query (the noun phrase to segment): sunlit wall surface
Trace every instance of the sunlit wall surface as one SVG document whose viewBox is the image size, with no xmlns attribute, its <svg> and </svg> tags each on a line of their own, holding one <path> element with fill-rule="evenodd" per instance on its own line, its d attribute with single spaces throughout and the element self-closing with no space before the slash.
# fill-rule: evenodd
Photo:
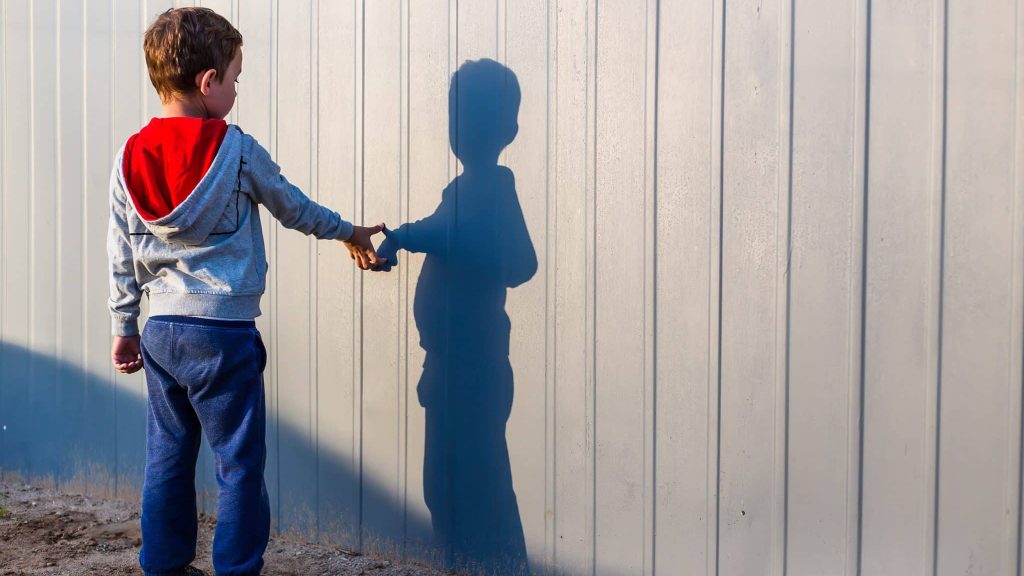
<svg viewBox="0 0 1024 576">
<path fill-rule="evenodd" d="M 624 575 L 1016 574 L 1021 560 L 1022 356 L 1024 352 L 1024 8 L 1020 0 L 713 0 L 224 0 L 201 2 L 231 19 L 246 38 L 239 101 L 230 118 L 267 147 L 294 184 L 356 223 L 386 222 L 411 244 L 388 273 L 359 273 L 339 243 L 311 241 L 263 216 L 271 268 L 259 326 L 268 345 L 268 480 L 276 529 L 360 549 L 384 550 L 447 565 L 469 560 L 524 573 L 523 548 L 533 573 Z M 144 456 L 146 388 L 142 375 L 120 376 L 110 368 L 105 243 L 109 170 L 115 150 L 160 109 L 139 48 L 143 29 L 170 1 L 3 0 L 0 48 L 0 253 L 0 471 L 131 497 L 138 493 Z M 509 110 L 508 98 L 493 111 L 448 98 L 452 76 L 465 61 L 494 59 L 519 86 L 518 129 L 487 177 L 470 179 L 448 139 Z M 204 508 L 214 507 L 213 459 L 204 448 L 199 468 Z"/>
</svg>

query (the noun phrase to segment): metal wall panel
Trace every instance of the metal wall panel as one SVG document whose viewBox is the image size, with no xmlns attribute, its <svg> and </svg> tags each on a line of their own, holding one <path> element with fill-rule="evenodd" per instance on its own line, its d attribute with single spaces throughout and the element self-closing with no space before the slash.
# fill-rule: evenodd
<svg viewBox="0 0 1024 576">
<path fill-rule="evenodd" d="M 510 229 L 477 231 L 465 215 L 474 205 L 450 137 L 450 122 L 479 122 L 479 111 L 448 97 L 452 75 L 467 61 L 488 58 L 505 65 L 521 86 L 517 133 L 498 161 L 510 170 L 525 229 L 510 253 L 537 263 L 509 286 L 480 338 L 507 337 L 510 380 L 476 382 L 483 401 L 507 386 L 514 394 L 502 436 L 479 466 L 509 466 L 514 490 L 508 536 L 524 542 L 535 574 L 1016 574 L 1021 564 L 1021 457 L 1024 345 L 1024 103 L 1024 13 L 1019 0 L 818 1 L 567 0 L 121 1 L 10 0 L 0 5 L 0 473 L 46 478 L 68 487 L 134 499 L 139 492 L 143 460 L 146 391 L 143 375 L 117 376 L 110 367 L 105 243 L 110 162 L 121 143 L 161 109 L 141 58 L 141 33 L 156 14 L 172 6 L 207 5 L 233 20 L 246 39 L 238 103 L 229 118 L 268 148 L 292 183 L 357 223 L 411 224 L 457 207 L 441 234 L 501 263 Z M 479 281 L 472 269 L 424 292 L 419 285 L 436 254 L 399 252 L 399 266 L 388 273 L 358 273 L 342 246 L 285 230 L 263 212 L 270 270 L 259 327 L 268 345 L 268 482 L 276 531 L 443 564 L 458 561 L 466 543 L 436 536 L 484 525 L 488 510 L 467 517 L 455 494 L 428 490 L 438 477 L 475 491 L 490 472 L 442 472 L 462 439 L 427 436 L 439 413 L 421 395 L 432 380 L 482 359 L 423 349 L 417 305 L 444 305 L 444 334 L 457 335 L 473 322 L 459 314 L 460 282 Z M 215 508 L 214 460 L 204 446 L 198 469 L 202 507 Z M 506 541 L 491 552 L 515 552 Z"/>
<path fill-rule="evenodd" d="M 860 564 L 864 574 L 879 575 L 893 573 L 932 574 L 935 426 L 937 289 L 938 218 L 941 183 L 934 174 L 935 136 L 942 123 L 936 89 L 941 87 L 941 67 L 935 68 L 936 39 L 942 2 L 920 2 L 871 5 L 869 20 L 868 64 L 870 84 L 865 104 L 869 115 L 867 146 L 867 184 L 862 323 L 864 332 L 862 406 Z"/>
</svg>

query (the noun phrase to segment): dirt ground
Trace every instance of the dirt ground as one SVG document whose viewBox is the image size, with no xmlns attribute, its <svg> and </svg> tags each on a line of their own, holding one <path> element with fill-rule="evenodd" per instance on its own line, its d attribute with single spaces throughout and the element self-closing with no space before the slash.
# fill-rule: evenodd
<svg viewBox="0 0 1024 576">
<path fill-rule="evenodd" d="M 124 502 L 63 493 L 13 480 L 0 480 L 0 576 L 34 575 L 84 576 L 97 574 L 112 576 L 141 574 L 137 560 L 141 538 L 138 506 Z M 265 556 L 264 576 L 304 575 L 443 576 L 447 573 L 412 564 L 393 563 L 385 559 L 358 555 L 333 547 L 272 537 Z M 210 559 L 214 519 L 203 516 L 200 522 L 199 550 L 195 565 L 213 575 Z"/>
</svg>

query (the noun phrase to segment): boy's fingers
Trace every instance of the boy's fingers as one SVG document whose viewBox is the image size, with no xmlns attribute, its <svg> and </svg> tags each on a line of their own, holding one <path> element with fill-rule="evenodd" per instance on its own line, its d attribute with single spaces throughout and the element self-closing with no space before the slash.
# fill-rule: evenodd
<svg viewBox="0 0 1024 576">
<path fill-rule="evenodd" d="M 129 362 L 115 362 L 114 367 L 119 371 L 126 374 L 130 374 L 136 372 L 142 368 L 143 363 L 141 359 Z"/>
</svg>

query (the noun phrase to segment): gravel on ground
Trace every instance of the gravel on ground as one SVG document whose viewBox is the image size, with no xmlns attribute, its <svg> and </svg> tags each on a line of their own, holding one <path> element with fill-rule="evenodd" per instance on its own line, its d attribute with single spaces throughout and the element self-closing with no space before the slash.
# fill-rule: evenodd
<svg viewBox="0 0 1024 576">
<path fill-rule="evenodd" d="M 141 539 L 139 505 L 114 499 L 95 498 L 79 494 L 66 493 L 39 484 L 9 478 L 0 480 L 0 576 L 31 575 L 85 576 L 100 574 L 104 576 L 141 575 L 137 560 Z M 360 555 L 340 548 L 273 536 L 266 552 L 263 574 L 267 576 L 303 575 L 442 576 L 452 574 L 410 563 L 394 562 L 383 558 Z M 210 556 L 215 519 L 203 514 L 200 518 L 199 550 L 194 565 L 213 575 Z"/>
</svg>

